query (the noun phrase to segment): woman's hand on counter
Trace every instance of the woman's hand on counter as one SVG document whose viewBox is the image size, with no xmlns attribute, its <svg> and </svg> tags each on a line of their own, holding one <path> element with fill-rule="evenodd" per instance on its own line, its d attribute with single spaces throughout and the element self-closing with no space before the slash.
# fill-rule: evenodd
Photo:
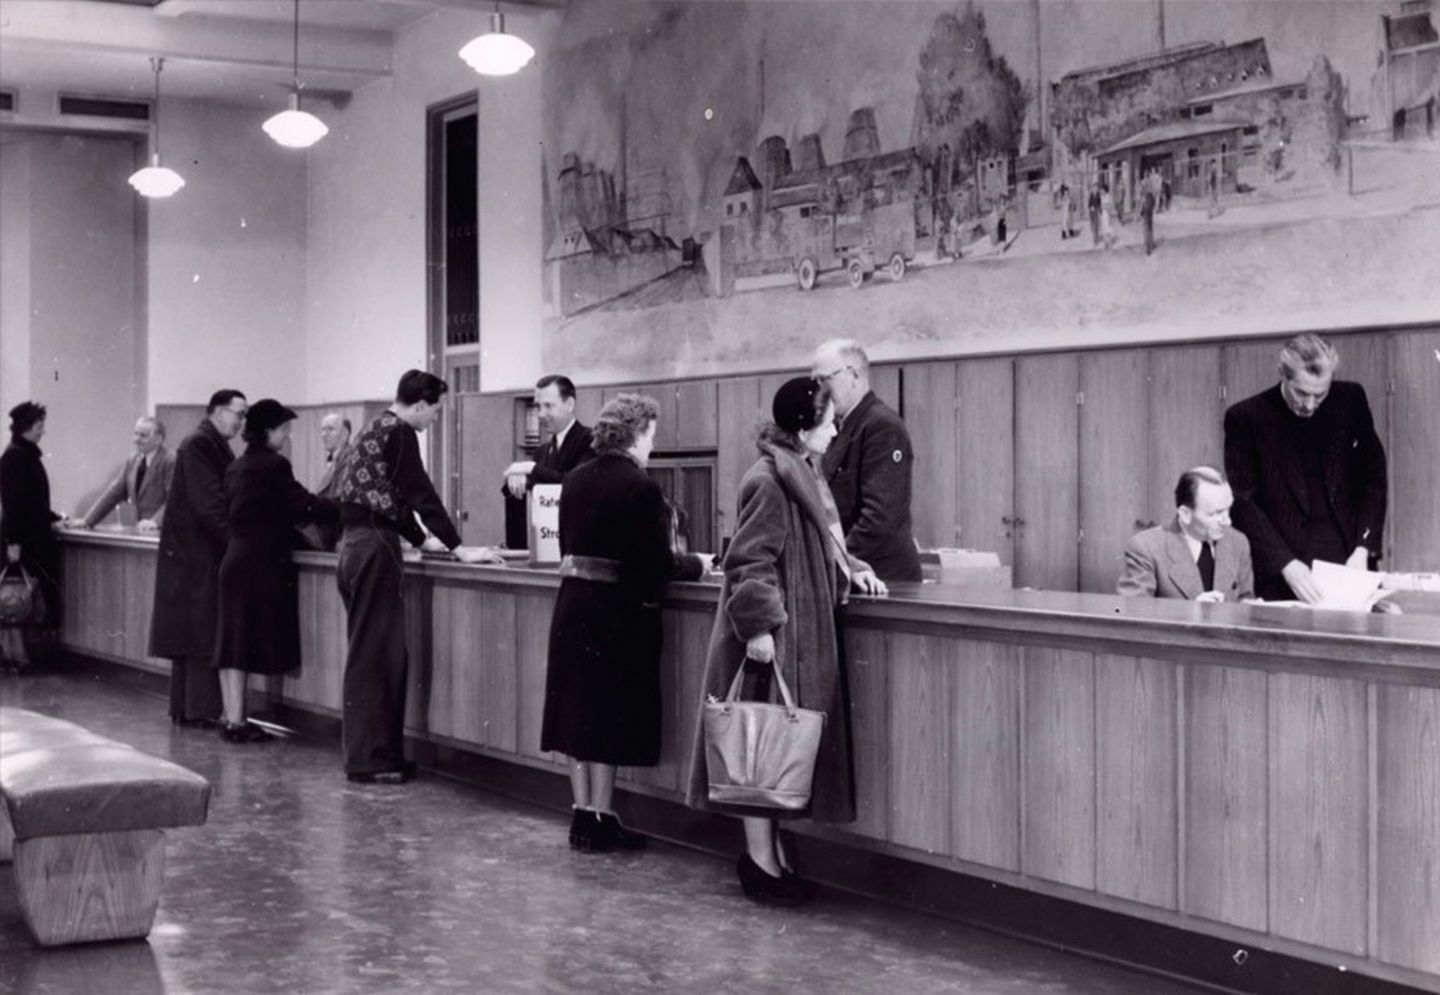
<svg viewBox="0 0 1440 995">
<path fill-rule="evenodd" d="M 871 570 L 856 572 L 852 577 L 852 585 L 857 591 L 878 596 L 888 595 L 888 586 Z"/>
</svg>

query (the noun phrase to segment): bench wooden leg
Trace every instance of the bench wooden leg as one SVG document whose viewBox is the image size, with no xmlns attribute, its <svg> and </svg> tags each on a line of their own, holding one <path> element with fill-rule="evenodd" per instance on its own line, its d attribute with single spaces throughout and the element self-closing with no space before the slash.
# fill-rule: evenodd
<svg viewBox="0 0 1440 995">
<path fill-rule="evenodd" d="M 16 841 L 14 848 L 14 873 L 23 916 L 37 942 L 43 946 L 147 936 L 151 928 L 160 896 L 164 859 L 164 839 L 162 830 L 148 830 L 41 837 Z"/>
</svg>

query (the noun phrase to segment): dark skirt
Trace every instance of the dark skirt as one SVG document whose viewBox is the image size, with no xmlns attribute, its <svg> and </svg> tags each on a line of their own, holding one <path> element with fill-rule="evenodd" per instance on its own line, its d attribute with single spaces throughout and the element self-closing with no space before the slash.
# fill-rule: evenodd
<svg viewBox="0 0 1440 995">
<path fill-rule="evenodd" d="M 551 626 L 541 748 L 566 754 L 576 760 L 626 766 L 653 766 L 659 762 L 661 739 L 661 687 L 660 680 L 661 616 L 659 608 L 645 606 L 634 592 L 622 586 L 569 578 L 561 582 Z"/>
<path fill-rule="evenodd" d="M 301 664 L 296 573 L 288 545 L 270 540 L 253 539 L 236 536 L 231 539 L 219 569 L 219 607 L 213 667 L 263 674 L 282 674 L 297 670 Z"/>
</svg>

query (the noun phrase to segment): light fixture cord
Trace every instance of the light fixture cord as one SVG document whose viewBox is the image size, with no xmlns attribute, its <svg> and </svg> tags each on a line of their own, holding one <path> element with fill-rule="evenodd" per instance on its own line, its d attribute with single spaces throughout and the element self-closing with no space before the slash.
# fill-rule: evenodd
<svg viewBox="0 0 1440 995">
<path fill-rule="evenodd" d="M 292 82 L 298 97 L 300 86 L 298 76 L 298 45 L 299 23 L 299 0 L 294 0 L 293 41 Z"/>
<path fill-rule="evenodd" d="M 159 79 L 164 60 L 160 57 L 151 57 L 150 61 L 154 72 L 154 98 L 153 102 L 154 112 L 153 126 L 154 130 L 154 147 L 153 151 L 158 163 L 161 150 L 160 143 L 159 110 L 160 88 Z"/>
</svg>

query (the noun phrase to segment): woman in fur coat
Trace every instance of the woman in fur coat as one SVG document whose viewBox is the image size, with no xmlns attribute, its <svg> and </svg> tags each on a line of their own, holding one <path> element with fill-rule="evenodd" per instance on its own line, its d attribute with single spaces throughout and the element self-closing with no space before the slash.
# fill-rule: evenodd
<svg viewBox="0 0 1440 995">
<path fill-rule="evenodd" d="M 834 408 L 824 383 L 807 377 L 790 379 L 777 391 L 772 406 L 774 422 L 763 429 L 757 443 L 761 455 L 740 483 L 736 529 L 724 560 L 724 581 L 708 652 L 703 694 L 724 699 L 739 667 L 746 666 L 745 699 L 772 699 L 771 662 L 776 661 L 799 706 L 826 712 L 826 721 L 817 759 L 809 809 L 792 813 L 709 802 L 703 723 L 696 728 L 687 795 L 690 806 L 739 815 L 744 822 L 747 848 L 736 868 L 746 896 L 761 902 L 793 902 L 806 898 L 812 889 L 795 875 L 778 840 L 776 817 L 805 817 L 824 822 L 849 822 L 856 816 L 847 687 L 835 612 L 852 590 L 885 595 L 886 587 L 867 564 L 847 553 L 834 501 L 815 464 L 835 436 Z"/>
</svg>

